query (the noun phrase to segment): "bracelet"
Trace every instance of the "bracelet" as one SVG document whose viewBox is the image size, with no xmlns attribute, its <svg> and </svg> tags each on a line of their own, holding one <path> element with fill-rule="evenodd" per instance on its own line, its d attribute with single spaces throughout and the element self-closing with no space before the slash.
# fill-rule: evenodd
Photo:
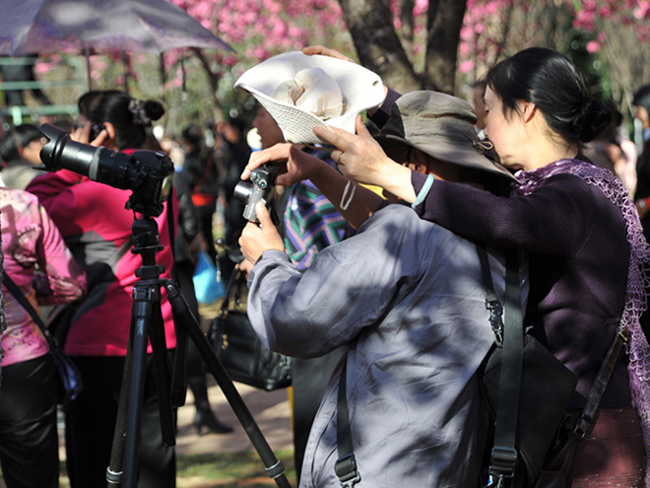
<svg viewBox="0 0 650 488">
<path fill-rule="evenodd" d="M 423 202 L 426 198 L 431 188 L 435 178 L 433 174 L 429 174 L 421 190 L 416 199 L 411 205 L 412 208 L 415 208 Z"/>
</svg>

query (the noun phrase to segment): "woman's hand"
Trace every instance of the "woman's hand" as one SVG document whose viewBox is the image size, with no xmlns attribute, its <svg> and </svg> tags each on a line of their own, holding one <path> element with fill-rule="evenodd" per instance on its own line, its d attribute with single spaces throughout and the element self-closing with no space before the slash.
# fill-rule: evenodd
<svg viewBox="0 0 650 488">
<path fill-rule="evenodd" d="M 321 45 L 315 45 L 303 48 L 302 52 L 307 55 L 315 55 L 315 54 L 327 56 L 339 59 L 350 62 L 353 62 L 352 59 L 333 49 L 328 48 Z"/>
<path fill-rule="evenodd" d="M 279 250 L 285 252 L 284 243 L 282 238 L 273 224 L 269 213 L 266 207 L 262 202 L 258 202 L 255 206 L 255 210 L 260 225 L 250 222 L 245 226 L 239 239 L 239 244 L 245 259 L 252 263 L 256 263 L 263 252 L 270 250 Z"/>
<path fill-rule="evenodd" d="M 282 171 L 276 178 L 275 183 L 280 185 L 289 186 L 295 183 L 305 180 L 310 179 L 317 171 L 325 163 L 317 158 L 306 153 L 290 143 L 281 143 L 264 150 L 253 152 L 241 176 L 242 181 L 248 179 L 252 170 L 256 169 L 263 164 L 270 164 L 282 167 Z"/>
<path fill-rule="evenodd" d="M 332 127 L 333 132 L 319 127 L 314 127 L 314 133 L 319 137 L 338 148 L 338 150 L 332 152 L 332 159 L 337 162 L 339 171 L 348 178 L 363 184 L 378 186 L 395 196 L 410 203 L 414 201 L 416 196 L 411 183 L 411 170 L 405 166 L 397 163 L 387 156 L 377 141 L 372 137 L 363 123 L 362 117 L 358 115 L 356 123 L 357 136 L 344 130 Z"/>
<path fill-rule="evenodd" d="M 372 137 L 363 123 L 362 117 L 358 115 L 356 123 L 357 135 L 338 128 L 332 127 L 332 131 L 319 127 L 314 127 L 314 134 L 339 149 L 332 152 L 331 158 L 338 164 L 339 171 L 347 177 L 360 183 L 384 187 L 385 181 L 397 164 L 387 156 L 376 140 Z"/>
<path fill-rule="evenodd" d="M 89 141 L 92 125 L 91 121 L 87 121 L 83 126 L 76 129 L 70 136 L 72 140 L 81 143 L 85 144 L 89 144 L 95 147 L 101 146 L 108 138 L 108 133 L 106 129 L 103 129 L 93 141 Z"/>
</svg>

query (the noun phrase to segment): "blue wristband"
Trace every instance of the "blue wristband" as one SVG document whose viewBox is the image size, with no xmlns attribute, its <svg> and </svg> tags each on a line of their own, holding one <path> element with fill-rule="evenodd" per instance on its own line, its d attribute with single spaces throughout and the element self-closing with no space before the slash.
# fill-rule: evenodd
<svg viewBox="0 0 650 488">
<path fill-rule="evenodd" d="M 421 190 L 416 199 L 411 205 L 412 208 L 415 208 L 423 202 L 426 198 L 432 186 L 435 179 L 433 174 L 429 174 Z"/>
</svg>

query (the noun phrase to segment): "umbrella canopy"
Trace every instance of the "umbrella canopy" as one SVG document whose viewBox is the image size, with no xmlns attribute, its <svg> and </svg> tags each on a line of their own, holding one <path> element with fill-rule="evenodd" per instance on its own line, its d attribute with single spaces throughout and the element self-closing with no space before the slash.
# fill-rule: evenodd
<svg viewBox="0 0 650 488">
<path fill-rule="evenodd" d="M 180 8 L 164 0 L 3 0 L 0 21 L 0 54 L 15 56 L 19 55 L 83 50 L 153 52 L 159 53 L 169 49 L 185 47 L 211 48 L 232 50 L 231 47 Z"/>
</svg>

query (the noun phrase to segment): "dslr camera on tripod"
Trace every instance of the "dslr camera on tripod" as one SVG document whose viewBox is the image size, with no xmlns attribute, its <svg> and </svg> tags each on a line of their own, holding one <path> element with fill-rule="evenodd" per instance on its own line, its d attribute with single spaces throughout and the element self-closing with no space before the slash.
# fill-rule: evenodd
<svg viewBox="0 0 650 488">
<path fill-rule="evenodd" d="M 241 181 L 237 184 L 234 190 L 233 196 L 246 205 L 243 213 L 243 217 L 252 222 L 258 221 L 255 211 L 255 204 L 260 201 L 267 205 L 271 194 L 274 188 L 275 179 L 279 171 L 279 167 L 265 164 L 250 172 L 249 182 Z"/>
<path fill-rule="evenodd" d="M 73 141 L 66 132 L 51 124 L 44 124 L 39 128 L 49 141 L 41 150 L 40 155 L 45 169 L 50 172 L 66 169 L 88 177 L 92 180 L 120 189 L 130 190 L 133 192 L 126 205 L 127 209 L 149 216 L 157 216 L 162 213 L 164 202 L 171 191 L 174 165 L 166 154 L 147 150 L 139 150 L 130 155 L 103 147 L 97 147 Z"/>
</svg>

